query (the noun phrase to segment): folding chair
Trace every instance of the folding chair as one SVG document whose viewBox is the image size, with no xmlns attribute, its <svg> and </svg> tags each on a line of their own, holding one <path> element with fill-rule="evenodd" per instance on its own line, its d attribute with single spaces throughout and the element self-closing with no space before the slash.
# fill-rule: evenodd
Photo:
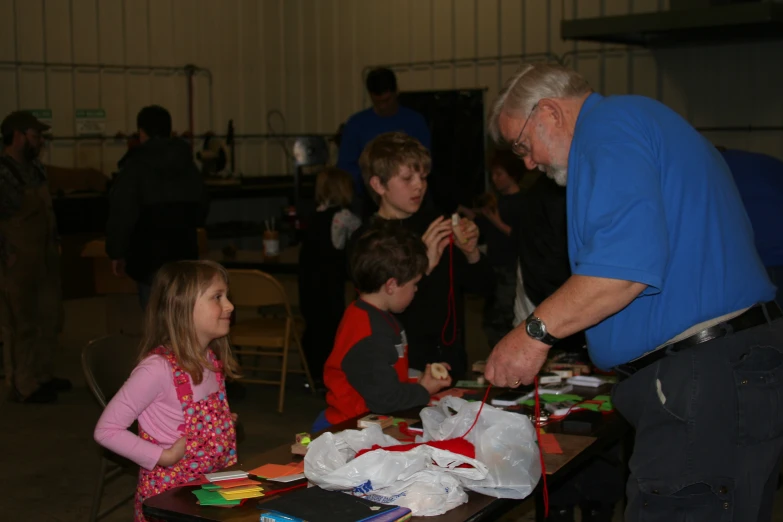
<svg viewBox="0 0 783 522">
<path fill-rule="evenodd" d="M 234 347 L 234 353 L 242 358 L 251 357 L 258 360 L 261 356 L 282 358 L 280 369 L 248 365 L 243 361 L 242 372 L 280 373 L 280 379 L 272 379 L 244 376 L 240 382 L 280 385 L 278 412 L 282 413 L 284 408 L 286 376 L 287 372 L 305 374 L 311 390 L 315 394 L 314 383 L 309 370 L 300 341 L 300 333 L 301 327 L 293 316 L 287 295 L 280 282 L 269 274 L 256 270 L 237 270 L 229 270 L 230 286 L 230 299 L 236 307 L 245 307 L 257 310 L 261 307 L 267 308 L 277 304 L 282 313 L 277 317 L 254 317 L 244 320 L 239 320 L 231 328 L 231 342 Z M 289 349 L 292 341 L 298 351 L 301 368 L 289 369 Z"/>
<path fill-rule="evenodd" d="M 139 338 L 120 334 L 106 336 L 90 341 L 82 350 L 82 369 L 89 388 L 101 408 L 105 408 L 110 399 L 117 393 L 129 376 L 136 364 L 139 352 Z M 118 502 L 99 513 L 100 506 L 105 486 L 123 473 L 136 468 L 135 464 L 101 447 L 101 458 L 98 479 L 88 522 L 94 522 L 103 518 L 134 497 L 135 491 Z"/>
</svg>

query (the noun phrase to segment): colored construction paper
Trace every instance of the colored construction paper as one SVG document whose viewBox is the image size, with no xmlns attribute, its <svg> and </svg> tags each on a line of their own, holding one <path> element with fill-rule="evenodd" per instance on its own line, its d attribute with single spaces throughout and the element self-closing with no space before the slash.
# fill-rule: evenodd
<svg viewBox="0 0 783 522">
<path fill-rule="evenodd" d="M 539 434 L 539 442 L 541 450 L 545 453 L 550 454 L 562 454 L 563 451 L 554 435 L 549 433 L 543 433 L 543 432 Z"/>
<path fill-rule="evenodd" d="M 239 505 L 242 500 L 228 500 L 224 498 L 219 493 L 202 489 L 196 489 L 192 492 L 198 499 L 200 505 L 206 506 L 209 505 Z"/>
<path fill-rule="evenodd" d="M 222 481 L 209 485 L 213 487 L 207 488 L 206 485 L 201 487 L 205 489 L 213 489 L 214 486 L 220 489 L 228 489 L 241 487 L 245 486 L 254 487 L 259 487 L 261 483 L 259 481 L 245 478 L 247 479 L 235 479 Z"/>
<path fill-rule="evenodd" d="M 539 395 L 540 401 L 545 403 L 554 402 L 572 401 L 577 402 L 584 400 L 582 397 L 577 395 L 571 394 L 548 394 L 544 393 Z"/>
<path fill-rule="evenodd" d="M 299 469 L 299 464 L 295 465 L 266 464 L 249 471 L 250 474 L 269 479 L 300 473 L 303 471 L 304 464 L 302 461 L 301 466 L 302 469 Z"/>
</svg>

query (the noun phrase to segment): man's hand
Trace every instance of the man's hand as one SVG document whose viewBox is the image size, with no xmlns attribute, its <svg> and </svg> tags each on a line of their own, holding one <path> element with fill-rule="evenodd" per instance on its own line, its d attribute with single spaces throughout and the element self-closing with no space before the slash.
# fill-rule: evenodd
<svg viewBox="0 0 783 522">
<path fill-rule="evenodd" d="M 522 323 L 503 338 L 494 348 L 487 362 L 485 373 L 486 378 L 494 385 L 500 387 L 515 387 L 531 384 L 546 360 L 550 346 L 535 340 L 528 336 L 525 330 L 526 323 Z"/>
<path fill-rule="evenodd" d="M 451 221 L 442 217 L 439 217 L 432 222 L 423 235 L 422 239 L 427 248 L 427 254 L 429 262 L 427 273 L 428 276 L 438 264 L 442 254 L 446 246 L 449 242 L 449 237 L 452 232 L 451 227 Z"/>
<path fill-rule="evenodd" d="M 125 261 L 121 259 L 117 260 L 112 260 L 111 262 L 112 272 L 114 276 L 119 277 L 125 277 Z"/>
<path fill-rule="evenodd" d="M 458 225 L 465 243 L 455 239 L 455 243 L 463 252 L 467 258 L 469 263 L 472 264 L 478 262 L 480 258 L 480 252 L 478 251 L 477 244 L 479 236 L 479 229 L 475 223 L 465 218 L 461 218 Z"/>
</svg>

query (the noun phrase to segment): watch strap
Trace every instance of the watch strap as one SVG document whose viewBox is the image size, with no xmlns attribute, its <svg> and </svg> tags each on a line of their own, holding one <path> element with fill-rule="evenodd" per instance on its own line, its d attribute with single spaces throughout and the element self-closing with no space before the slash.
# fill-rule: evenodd
<svg viewBox="0 0 783 522">
<path fill-rule="evenodd" d="M 545 330 L 544 336 L 540 339 L 535 339 L 540 341 L 551 346 L 555 344 L 561 340 L 553 336 L 546 331 L 546 327 L 542 320 L 531 313 L 529 317 L 526 320 L 526 325 L 532 320 L 536 320 L 540 322 L 544 327 L 544 332 Z M 530 336 L 528 331 L 526 326 L 526 333 Z"/>
</svg>

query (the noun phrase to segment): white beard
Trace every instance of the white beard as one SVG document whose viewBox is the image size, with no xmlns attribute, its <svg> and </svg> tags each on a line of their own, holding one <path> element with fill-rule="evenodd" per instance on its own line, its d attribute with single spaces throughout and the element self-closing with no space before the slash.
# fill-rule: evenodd
<svg viewBox="0 0 783 522">
<path fill-rule="evenodd" d="M 567 183 L 567 176 L 568 178 L 567 168 L 563 168 L 547 166 L 540 165 L 537 167 L 551 179 L 555 181 L 557 185 L 565 187 Z"/>
</svg>

